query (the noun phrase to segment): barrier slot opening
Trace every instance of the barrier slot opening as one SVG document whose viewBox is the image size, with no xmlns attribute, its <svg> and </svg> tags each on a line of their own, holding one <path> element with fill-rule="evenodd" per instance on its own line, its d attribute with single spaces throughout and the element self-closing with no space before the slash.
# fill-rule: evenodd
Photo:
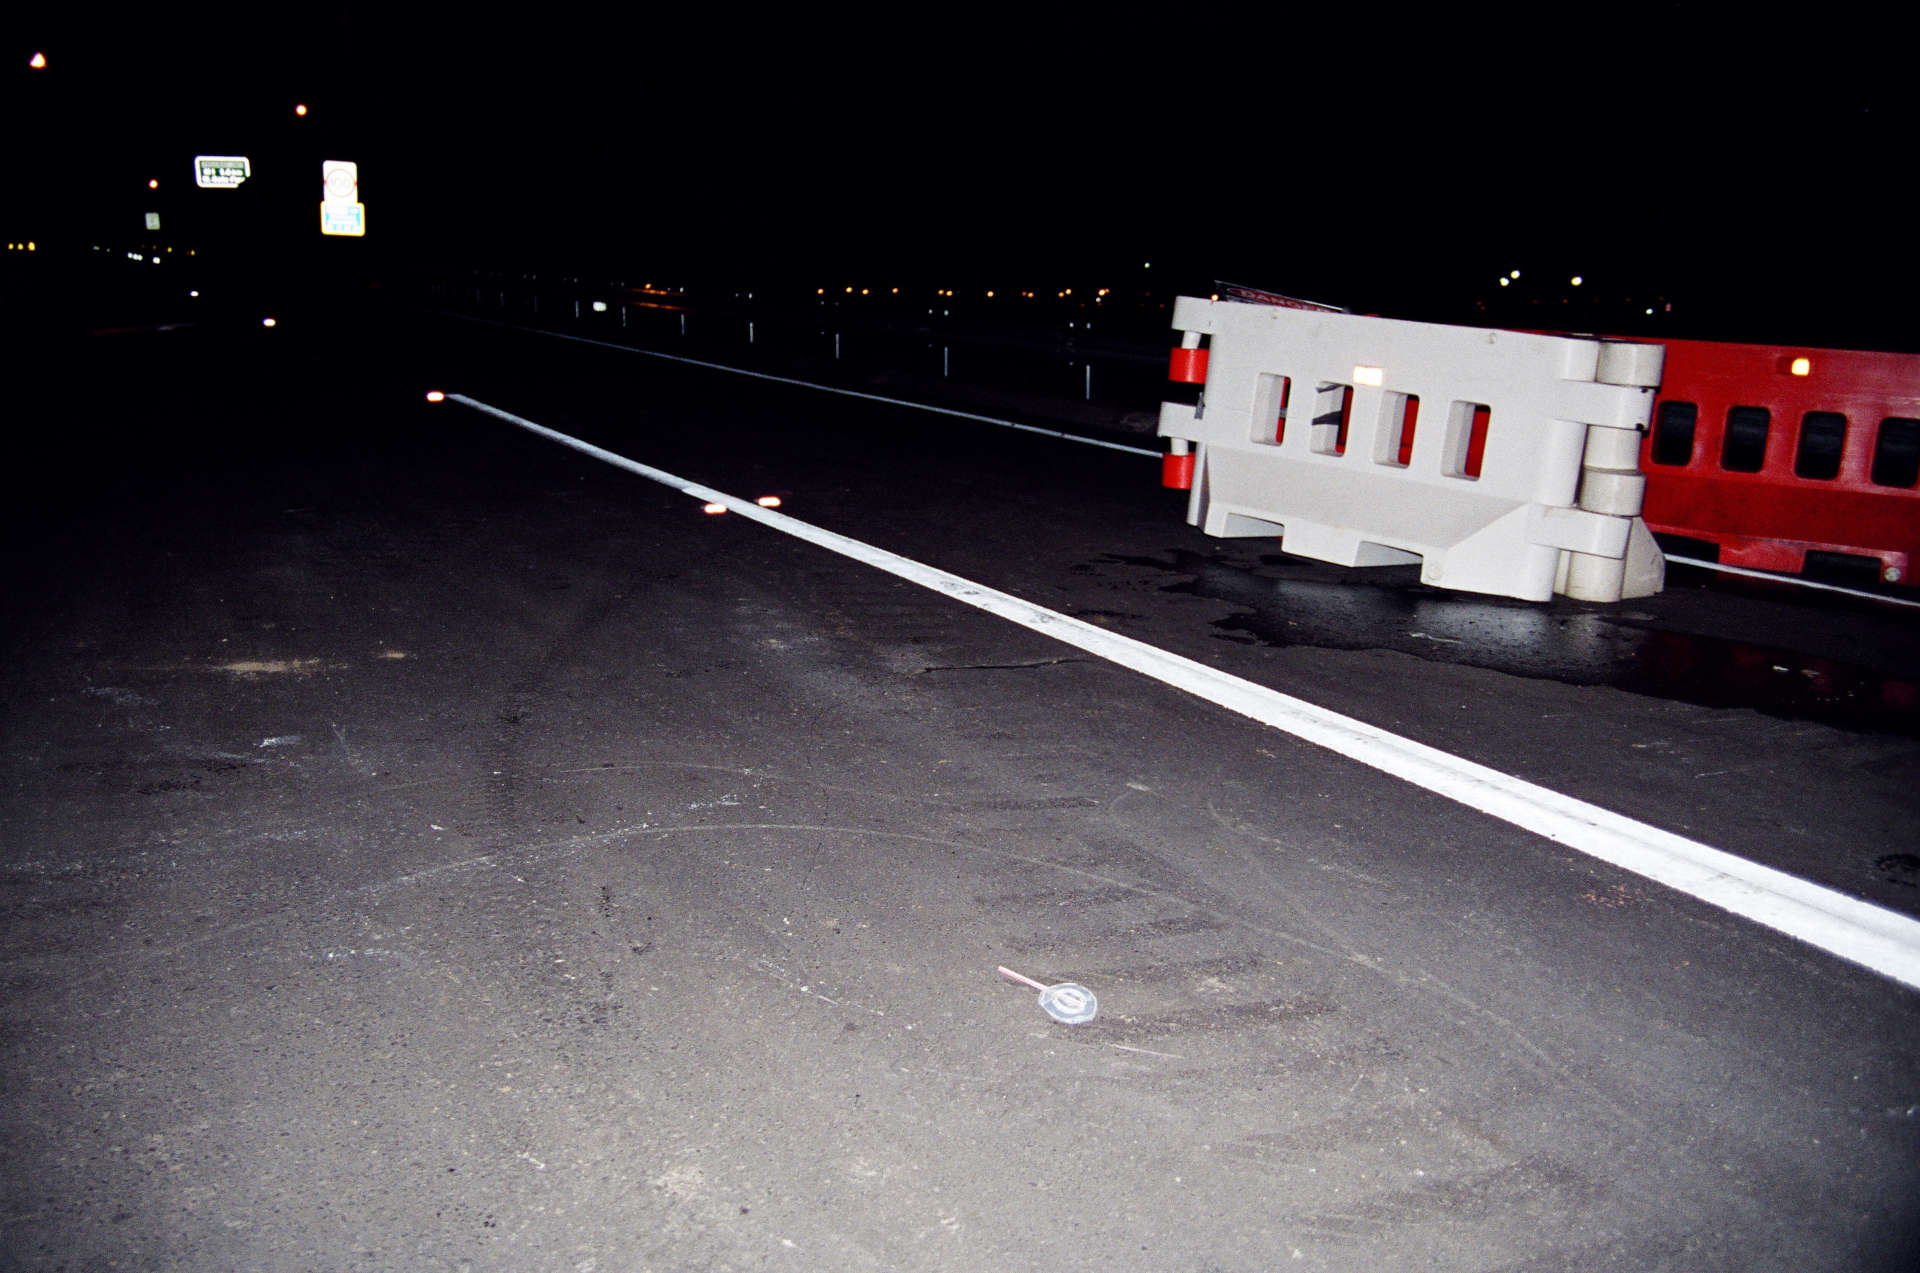
<svg viewBox="0 0 1920 1273">
<path fill-rule="evenodd" d="M 1488 404 L 1454 400 L 1449 409 L 1441 456 L 1441 472 L 1445 476 L 1467 480 L 1479 480 L 1487 439 L 1491 412 Z"/>
<path fill-rule="evenodd" d="M 1698 412 L 1697 404 L 1685 401 L 1664 401 L 1659 404 L 1654 421 L 1651 454 L 1651 462 L 1662 465 L 1681 466 L 1689 464 L 1692 459 Z"/>
<path fill-rule="evenodd" d="M 1875 485 L 1912 488 L 1920 478 L 1920 420 L 1889 416 L 1881 422 L 1876 441 L 1870 478 Z"/>
<path fill-rule="evenodd" d="M 1831 480 L 1837 477 L 1841 465 L 1847 418 L 1842 413 L 1813 411 L 1803 414 L 1795 457 L 1794 472 L 1796 477 L 1812 480 Z"/>
<path fill-rule="evenodd" d="M 1256 380 L 1254 407 L 1251 416 L 1252 441 L 1259 444 L 1278 445 L 1283 441 L 1291 381 L 1290 377 L 1260 372 Z"/>
<path fill-rule="evenodd" d="M 1758 473 L 1764 465 L 1767 438 L 1770 424 L 1770 413 L 1767 408 L 1742 405 L 1729 408 L 1722 448 L 1721 469 L 1732 472 Z"/>
<path fill-rule="evenodd" d="M 1419 402 L 1418 395 L 1392 392 L 1382 394 L 1382 427 L 1376 432 L 1374 463 L 1403 468 L 1410 466 Z"/>
<path fill-rule="evenodd" d="M 1325 455 L 1343 455 L 1346 445 L 1353 391 L 1351 385 L 1321 381 L 1317 387 L 1315 409 L 1310 435 L 1312 452 Z"/>
</svg>

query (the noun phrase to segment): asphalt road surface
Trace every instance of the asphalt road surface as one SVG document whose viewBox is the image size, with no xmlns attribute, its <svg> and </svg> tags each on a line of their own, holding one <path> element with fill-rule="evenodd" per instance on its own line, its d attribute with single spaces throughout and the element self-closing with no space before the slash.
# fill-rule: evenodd
<svg viewBox="0 0 1920 1273">
<path fill-rule="evenodd" d="M 6 521 L 3 848 L 5 1018 L 0 1269 L 548 1270 L 1901 1270 L 1920 1253 L 1920 995 L 1891 979 L 977 610 L 423 393 L 455 391 L 739 496 L 780 495 L 786 512 L 1531 781 L 1908 914 L 1920 911 L 1916 611 L 1678 574 L 1666 595 L 1616 608 L 1447 597 L 1403 572 L 1360 576 L 1193 533 L 1148 459 L 446 319 L 396 319 L 359 329 L 130 332 L 47 353 L 9 426 L 21 455 Z M 1098 1019 L 1060 1026 L 996 966 L 1095 990 Z"/>
</svg>

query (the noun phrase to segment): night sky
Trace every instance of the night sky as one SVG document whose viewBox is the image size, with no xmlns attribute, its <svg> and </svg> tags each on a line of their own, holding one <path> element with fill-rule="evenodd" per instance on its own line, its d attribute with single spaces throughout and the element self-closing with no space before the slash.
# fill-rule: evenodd
<svg viewBox="0 0 1920 1273">
<path fill-rule="evenodd" d="M 1915 346 L 1910 297 L 1920 279 L 1897 175 L 1907 165 L 1918 112 L 1868 32 L 1810 29 L 1720 33 L 1679 42 L 1651 31 L 1612 32 L 1589 44 L 1546 31 L 1403 28 L 1364 14 L 1236 27 L 1217 12 L 1169 10 L 1132 26 L 1097 16 L 1078 23 L 1015 9 L 936 12 L 933 32 L 907 31 L 903 12 L 790 11 L 780 20 L 653 11 L 613 23 L 549 18 L 532 9 L 491 27 L 460 10 L 435 21 L 352 4 L 319 9 L 302 26 L 283 15 L 185 23 L 150 9 L 131 21 L 9 25 L 6 113 L 36 121 L 13 173 L 7 235 L 138 237 L 140 212 L 157 200 L 172 226 L 237 236 L 271 254 L 284 221 L 296 253 L 312 254 L 321 157 L 357 160 L 371 230 L 356 259 L 387 271 L 440 264 L 720 279 L 1000 286 L 1137 285 L 1145 261 L 1189 289 L 1217 277 L 1407 317 L 1464 317 L 1476 296 L 1508 304 L 1492 280 L 1517 267 L 1541 302 L 1577 272 L 1589 292 L 1675 302 L 1684 334 Z M 193 153 L 249 153 L 257 177 L 238 193 L 191 189 Z M 45 73 L 21 69 L 36 48 L 53 60 Z"/>
</svg>

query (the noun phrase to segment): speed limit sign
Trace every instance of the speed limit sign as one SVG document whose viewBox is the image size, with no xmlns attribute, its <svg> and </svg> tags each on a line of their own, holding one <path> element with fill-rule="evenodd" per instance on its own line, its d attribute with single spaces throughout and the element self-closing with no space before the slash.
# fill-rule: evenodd
<svg viewBox="0 0 1920 1273">
<path fill-rule="evenodd" d="M 357 164 L 349 161 L 323 161 L 323 200 L 321 206 L 321 231 L 323 235 L 360 237 L 365 235 L 365 207 L 358 199 L 357 184 Z"/>
<path fill-rule="evenodd" d="M 358 201 L 357 188 L 357 164 L 352 161 L 323 161 L 323 198 L 330 203 L 352 203 Z"/>
</svg>

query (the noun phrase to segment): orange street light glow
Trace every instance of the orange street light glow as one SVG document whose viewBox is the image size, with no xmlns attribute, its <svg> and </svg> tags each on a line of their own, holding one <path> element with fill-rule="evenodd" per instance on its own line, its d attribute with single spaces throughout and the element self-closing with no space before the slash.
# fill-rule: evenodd
<svg viewBox="0 0 1920 1273">
<path fill-rule="evenodd" d="M 43 53 L 37 51 L 29 58 L 29 66 L 33 69 L 45 69 L 47 65 L 47 61 Z"/>
<path fill-rule="evenodd" d="M 781 499 L 777 496 L 768 495 L 760 497 L 756 501 L 759 506 L 765 508 L 778 508 L 781 504 Z"/>
<path fill-rule="evenodd" d="M 702 511 L 707 514 L 724 514 L 727 510 L 726 505 L 716 502 L 705 503 Z"/>
<path fill-rule="evenodd" d="M 437 403 L 445 400 L 445 394 L 441 391 L 435 390 L 427 392 L 426 399 L 429 402 Z"/>
<path fill-rule="evenodd" d="M 296 115 L 304 117 L 308 112 L 308 107 L 303 103 L 296 105 L 294 109 Z"/>
</svg>

